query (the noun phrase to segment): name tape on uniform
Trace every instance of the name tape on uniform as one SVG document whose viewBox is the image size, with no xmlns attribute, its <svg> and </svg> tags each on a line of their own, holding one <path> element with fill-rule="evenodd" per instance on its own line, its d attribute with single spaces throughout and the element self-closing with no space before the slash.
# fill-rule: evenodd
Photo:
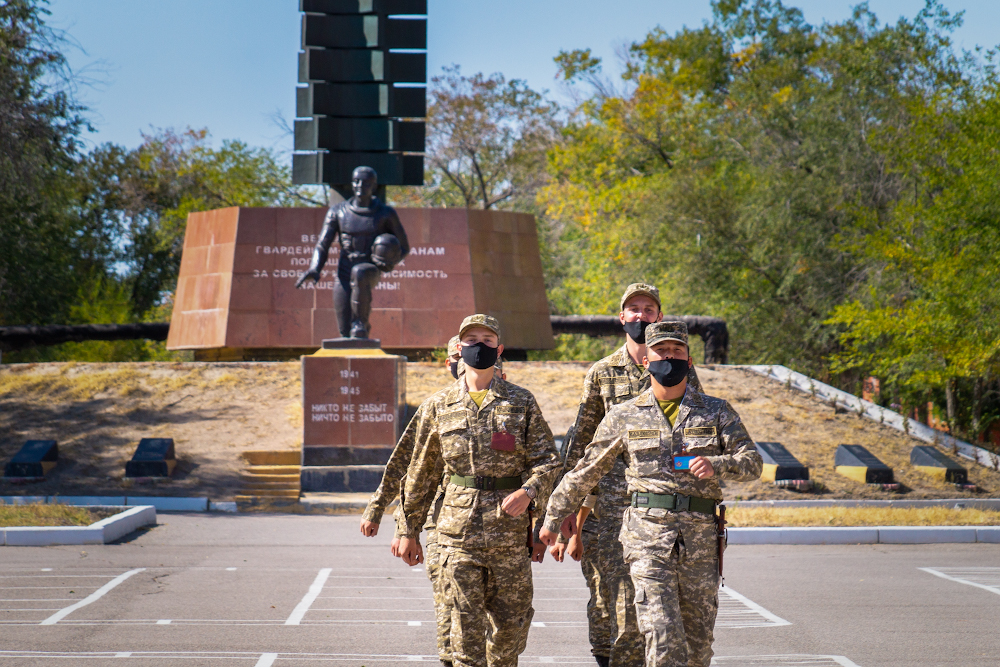
<svg viewBox="0 0 1000 667">
<path fill-rule="evenodd" d="M 660 435 L 660 430 L 654 430 L 628 430 L 628 439 L 635 439 L 658 438 Z"/>
<path fill-rule="evenodd" d="M 495 413 L 500 414 L 526 414 L 526 406 L 514 406 L 502 405 L 495 408 Z"/>
<path fill-rule="evenodd" d="M 686 437 L 702 437 L 715 436 L 717 433 L 716 427 L 712 426 L 713 427 L 694 427 L 684 428 L 683 435 Z"/>
</svg>

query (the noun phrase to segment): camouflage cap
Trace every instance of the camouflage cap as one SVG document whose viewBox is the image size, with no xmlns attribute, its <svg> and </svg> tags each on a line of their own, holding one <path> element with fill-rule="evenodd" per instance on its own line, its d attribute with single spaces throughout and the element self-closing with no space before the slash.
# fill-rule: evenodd
<svg viewBox="0 0 1000 667">
<path fill-rule="evenodd" d="M 688 331 L 686 323 L 682 321 L 663 321 L 650 324 L 646 330 L 645 339 L 647 348 L 666 340 L 674 340 L 688 345 Z"/>
<path fill-rule="evenodd" d="M 627 287 L 620 301 L 620 310 L 623 311 L 629 299 L 637 295 L 646 295 L 653 299 L 656 303 L 658 308 L 662 309 L 659 293 L 658 289 L 654 286 L 642 283 L 634 283 Z"/>
<path fill-rule="evenodd" d="M 466 331 L 472 328 L 479 327 L 488 329 L 492 331 L 500 338 L 501 336 L 501 330 L 499 322 L 495 317 L 483 314 L 477 314 L 466 317 L 462 322 L 460 328 L 459 337 L 463 336 Z"/>
<path fill-rule="evenodd" d="M 460 353 L 460 336 L 456 335 L 451 338 L 448 343 L 446 350 L 447 356 Z"/>
</svg>

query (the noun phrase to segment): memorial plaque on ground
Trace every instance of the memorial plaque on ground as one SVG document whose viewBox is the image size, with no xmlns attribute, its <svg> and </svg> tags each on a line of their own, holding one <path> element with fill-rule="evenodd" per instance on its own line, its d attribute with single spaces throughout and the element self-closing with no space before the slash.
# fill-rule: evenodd
<svg viewBox="0 0 1000 667">
<path fill-rule="evenodd" d="M 252 351 L 300 349 L 304 352 L 319 348 L 324 340 L 338 335 L 332 293 L 337 262 L 336 243 L 319 283 L 297 291 L 293 285 L 307 268 L 327 209 L 231 208 L 189 214 L 167 349 L 193 349 L 200 360 L 252 358 Z M 554 347 L 534 216 L 515 213 L 458 209 L 398 209 L 398 214 L 406 230 L 413 250 L 392 272 L 382 274 L 374 290 L 370 337 L 380 339 L 384 348 L 405 350 L 442 347 L 457 331 L 463 317 L 476 312 L 492 314 L 502 322 L 507 349 L 548 349 Z"/>
</svg>

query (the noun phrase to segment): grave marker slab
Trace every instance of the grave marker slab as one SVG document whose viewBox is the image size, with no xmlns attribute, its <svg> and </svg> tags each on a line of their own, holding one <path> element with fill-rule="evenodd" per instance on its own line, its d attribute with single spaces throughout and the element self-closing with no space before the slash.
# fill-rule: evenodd
<svg viewBox="0 0 1000 667">
<path fill-rule="evenodd" d="M 4 471 L 4 476 L 10 478 L 26 478 L 41 479 L 56 466 L 58 459 L 58 451 L 57 440 L 28 440 L 22 447 L 11 459 L 6 465 Z"/>
<path fill-rule="evenodd" d="M 134 478 L 139 477 L 170 477 L 176 465 L 176 459 L 173 439 L 165 438 L 145 438 L 140 440 L 139 444 L 131 460 L 126 463 L 125 476 Z"/>
<path fill-rule="evenodd" d="M 775 442 L 756 442 L 757 448 L 764 462 L 761 480 L 773 482 L 785 480 L 809 480 L 809 469 L 795 458 L 782 444 Z"/>
<path fill-rule="evenodd" d="M 910 462 L 917 470 L 942 480 L 956 484 L 968 484 L 968 470 L 932 446 L 915 446 L 911 452 Z"/>
<path fill-rule="evenodd" d="M 835 455 L 835 468 L 836 472 L 858 482 L 870 484 L 894 484 L 892 469 L 872 454 L 864 447 L 860 445 L 843 444 L 837 447 Z"/>
</svg>

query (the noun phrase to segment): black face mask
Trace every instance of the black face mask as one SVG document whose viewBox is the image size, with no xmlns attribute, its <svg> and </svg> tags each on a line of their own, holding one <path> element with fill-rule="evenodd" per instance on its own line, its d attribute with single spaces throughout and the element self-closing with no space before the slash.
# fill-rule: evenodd
<svg viewBox="0 0 1000 667">
<path fill-rule="evenodd" d="M 652 323 L 639 320 L 634 322 L 627 322 L 623 324 L 623 328 L 630 338 L 637 343 L 641 344 L 645 344 L 645 334 L 647 327 Z"/>
<path fill-rule="evenodd" d="M 458 380 L 458 361 L 450 361 L 450 371 L 454 378 Z"/>
<path fill-rule="evenodd" d="M 677 385 L 686 378 L 688 370 L 688 361 L 685 359 L 664 359 L 650 362 L 648 369 L 653 378 L 661 385 L 665 387 L 672 387 Z"/>
<path fill-rule="evenodd" d="M 479 370 L 483 370 L 495 365 L 498 357 L 498 347 L 491 347 L 482 342 L 471 345 L 462 345 L 461 352 L 462 360 L 471 367 Z"/>
</svg>

